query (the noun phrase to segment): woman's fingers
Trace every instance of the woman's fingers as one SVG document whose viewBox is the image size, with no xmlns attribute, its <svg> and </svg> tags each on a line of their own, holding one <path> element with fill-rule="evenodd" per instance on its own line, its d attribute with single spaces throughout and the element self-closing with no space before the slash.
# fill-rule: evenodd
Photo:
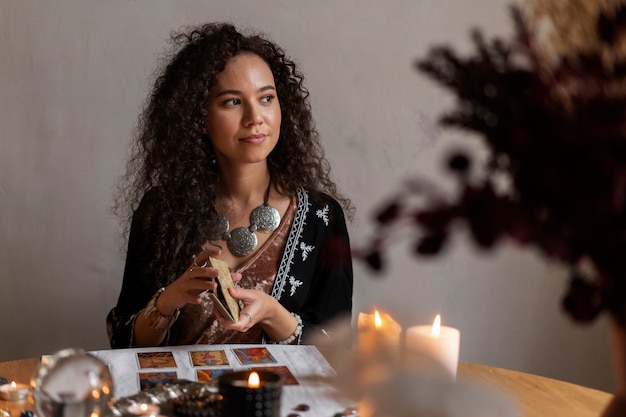
<svg viewBox="0 0 626 417">
<path fill-rule="evenodd" d="M 240 311 L 238 320 L 235 324 L 230 320 L 224 317 L 218 309 L 214 307 L 214 313 L 220 325 L 225 328 L 242 332 L 246 332 L 253 327 L 256 323 L 254 319 L 254 315 L 252 313 L 245 310 Z"/>
<path fill-rule="evenodd" d="M 210 266 L 210 257 L 218 257 L 222 250 L 216 249 L 207 249 L 209 250 L 204 250 L 200 253 L 194 258 L 193 266 L 198 267 L 203 267 Z"/>
<path fill-rule="evenodd" d="M 250 313 L 242 311 L 243 312 L 240 312 L 238 323 L 249 328 L 250 328 L 254 325 L 254 321 L 253 317 Z"/>
<path fill-rule="evenodd" d="M 209 250 L 203 252 L 197 256 L 189 267 L 171 284 L 166 288 L 166 292 L 161 297 L 160 304 L 167 308 L 168 310 L 182 308 L 186 304 L 200 304 L 202 301 L 202 293 L 215 290 L 217 285 L 214 281 L 220 272 L 209 264 L 209 257 L 214 255 L 219 254 L 219 250 Z"/>
<path fill-rule="evenodd" d="M 193 304 L 198 304 L 202 302 L 202 298 L 200 296 L 203 292 L 215 290 L 217 285 L 213 280 L 218 274 L 217 268 L 209 267 L 199 267 L 191 266 L 173 283 L 169 285 L 167 289 L 171 298 L 175 303 L 179 304 L 179 308 L 188 303 Z"/>
<path fill-rule="evenodd" d="M 249 304 L 258 299 L 258 295 L 259 291 L 246 289 L 239 287 L 232 287 L 228 289 L 230 294 L 233 298 L 241 300 L 245 305 Z"/>
<path fill-rule="evenodd" d="M 215 268 L 209 266 L 207 267 L 190 267 L 187 272 L 188 274 L 188 278 L 192 280 L 197 279 L 211 281 L 219 275 L 219 271 Z"/>
<path fill-rule="evenodd" d="M 235 323 L 224 317 L 217 308 L 214 308 L 215 315 L 220 325 L 225 328 L 242 332 L 246 332 L 256 324 L 259 322 L 260 312 L 262 308 L 262 301 L 259 305 L 260 300 L 259 295 L 263 294 L 258 291 L 254 290 L 243 289 L 238 287 L 229 288 L 230 294 L 235 298 L 242 301 L 243 307 L 239 314 L 239 320 Z"/>
</svg>

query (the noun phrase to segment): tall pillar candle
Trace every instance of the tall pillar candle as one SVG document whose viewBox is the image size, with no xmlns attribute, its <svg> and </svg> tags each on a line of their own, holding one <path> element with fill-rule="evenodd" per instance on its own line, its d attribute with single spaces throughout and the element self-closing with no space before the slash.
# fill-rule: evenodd
<svg viewBox="0 0 626 417">
<path fill-rule="evenodd" d="M 458 329 L 446 326 L 441 326 L 441 320 L 440 315 L 437 315 L 432 326 L 428 325 L 420 325 L 408 328 L 406 332 L 406 350 L 404 360 L 408 368 L 418 372 L 433 374 L 441 374 L 450 376 L 455 380 L 458 366 L 460 343 L 460 332 Z"/>
</svg>

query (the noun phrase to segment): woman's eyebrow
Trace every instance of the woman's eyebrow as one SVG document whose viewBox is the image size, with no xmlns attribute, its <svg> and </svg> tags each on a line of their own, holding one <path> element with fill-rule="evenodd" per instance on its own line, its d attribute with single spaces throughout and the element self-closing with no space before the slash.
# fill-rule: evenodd
<svg viewBox="0 0 626 417">
<path fill-rule="evenodd" d="M 232 89 L 225 89 L 227 90 L 223 90 L 218 93 L 217 93 L 215 97 L 219 97 L 225 95 L 241 95 L 243 91 Z M 276 90 L 274 86 L 272 85 L 269 85 L 262 87 L 257 91 L 262 92 L 270 90 Z"/>
</svg>

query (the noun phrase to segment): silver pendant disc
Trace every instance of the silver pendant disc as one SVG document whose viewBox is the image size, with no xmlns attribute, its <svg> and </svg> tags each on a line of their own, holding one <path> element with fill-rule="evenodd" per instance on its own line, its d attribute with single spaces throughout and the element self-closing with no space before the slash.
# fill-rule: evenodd
<svg viewBox="0 0 626 417">
<path fill-rule="evenodd" d="M 237 256 L 244 256 L 248 254 L 253 251 L 256 247 L 258 242 L 256 235 L 247 228 L 243 227 L 240 227 L 235 229 L 230 232 L 230 239 L 227 240 L 228 247 L 233 254 Z"/>
<path fill-rule="evenodd" d="M 226 233 L 227 235 L 229 227 L 229 223 L 225 216 L 220 215 L 218 221 L 219 219 L 219 225 L 218 229 L 215 233 L 215 234 L 210 237 L 210 240 L 218 240 L 222 239 L 227 240 Z"/>
<path fill-rule="evenodd" d="M 270 233 L 274 231 L 279 226 L 280 222 L 280 214 L 277 209 L 268 205 L 263 205 L 255 208 L 252 212 L 250 216 L 251 223 L 257 225 L 257 231 L 263 233 Z"/>
</svg>

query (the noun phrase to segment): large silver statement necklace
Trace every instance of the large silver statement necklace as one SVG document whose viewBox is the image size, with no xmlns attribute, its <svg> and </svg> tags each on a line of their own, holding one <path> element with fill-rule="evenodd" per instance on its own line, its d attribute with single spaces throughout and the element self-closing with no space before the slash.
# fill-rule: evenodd
<svg viewBox="0 0 626 417">
<path fill-rule="evenodd" d="M 214 240 L 222 239 L 225 240 L 230 251 L 237 256 L 244 256 L 250 253 L 256 249 L 258 242 L 255 232 L 266 233 L 271 233 L 279 226 L 281 218 L 277 209 L 268 204 L 269 196 L 271 185 L 270 180 L 264 199 L 264 203 L 251 211 L 250 218 L 251 225 L 247 227 L 238 227 L 229 232 L 230 225 L 226 217 L 220 214 L 219 223 L 219 232 L 214 236 Z"/>
</svg>

